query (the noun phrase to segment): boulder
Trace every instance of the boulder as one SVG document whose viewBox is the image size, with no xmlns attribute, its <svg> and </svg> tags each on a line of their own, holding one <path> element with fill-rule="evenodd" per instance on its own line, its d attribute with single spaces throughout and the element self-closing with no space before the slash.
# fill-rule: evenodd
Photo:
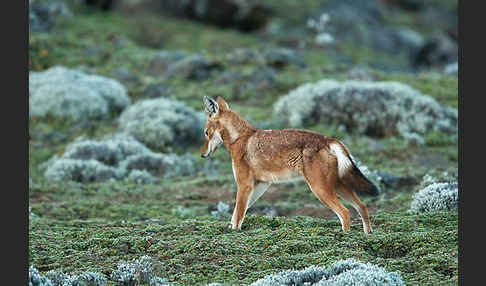
<svg viewBox="0 0 486 286">
<path fill-rule="evenodd" d="M 414 66 L 419 67 L 424 67 L 428 68 L 436 66 L 442 67 L 450 63 L 458 60 L 458 47 L 456 42 L 449 37 L 445 35 L 436 35 L 426 40 L 426 41 L 418 51 L 412 57 L 412 62 Z"/>
<path fill-rule="evenodd" d="M 202 80 L 206 79 L 211 75 L 213 71 L 222 69 L 222 65 L 218 62 L 211 60 L 206 57 L 202 55 L 197 54 L 192 56 L 187 57 L 179 61 L 173 63 L 168 66 L 166 71 L 163 75 L 163 78 L 174 78 L 174 77 L 192 80 Z"/>
<path fill-rule="evenodd" d="M 273 13 L 272 9 L 268 8 L 259 1 L 249 0 L 190 0 L 186 1 L 174 0 L 162 0 L 160 4 L 161 9 L 164 13 L 169 15 L 183 18 L 187 18 L 206 23 L 226 28 L 235 28 L 242 31 L 251 31 L 259 29 L 265 25 Z"/>
</svg>

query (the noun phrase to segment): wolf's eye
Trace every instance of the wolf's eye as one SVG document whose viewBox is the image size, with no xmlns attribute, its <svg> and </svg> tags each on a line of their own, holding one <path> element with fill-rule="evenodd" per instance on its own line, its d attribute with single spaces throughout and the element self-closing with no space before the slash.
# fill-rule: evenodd
<svg viewBox="0 0 486 286">
<path fill-rule="evenodd" d="M 208 136 L 208 133 L 206 129 L 205 131 L 205 135 Z"/>
</svg>

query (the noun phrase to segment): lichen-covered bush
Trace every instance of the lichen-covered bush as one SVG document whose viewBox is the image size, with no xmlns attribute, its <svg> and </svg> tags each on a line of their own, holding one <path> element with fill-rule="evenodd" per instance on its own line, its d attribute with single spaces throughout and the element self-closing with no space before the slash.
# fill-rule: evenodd
<svg viewBox="0 0 486 286">
<path fill-rule="evenodd" d="M 144 145 L 132 137 L 122 134 L 118 134 L 98 141 L 94 140 L 88 140 L 82 137 L 79 138 L 69 145 L 61 156 L 56 155 L 42 165 L 46 168 L 45 175 L 48 180 L 55 181 L 72 181 L 84 183 L 114 181 L 125 179 L 133 181 L 140 184 L 149 184 L 154 182 L 154 176 L 159 177 L 167 177 L 175 175 L 189 175 L 195 172 L 194 164 L 191 158 L 187 155 L 165 154 L 153 152 Z"/>
<path fill-rule="evenodd" d="M 49 115 L 56 118 L 61 118 L 79 121 L 107 118 L 111 113 L 120 111 L 130 105 L 131 101 L 127 94 L 125 87 L 115 80 L 97 75 L 91 75 L 75 70 L 60 66 L 56 66 L 47 70 L 39 72 L 33 71 L 29 72 L 29 118 L 43 118 Z"/>
<path fill-rule="evenodd" d="M 150 286 L 168 286 L 172 285 L 167 279 L 158 277 L 153 277 L 150 281 Z"/>
<path fill-rule="evenodd" d="M 31 266 L 29 268 L 29 286 L 54 286 L 54 285 L 48 278 L 40 276 L 39 272 L 35 267 Z"/>
<path fill-rule="evenodd" d="M 251 286 L 264 286 L 277 285 L 282 286 L 289 285 L 312 285 L 324 279 L 329 275 L 326 269 L 322 267 L 311 266 L 300 271 L 296 270 L 289 270 L 283 271 L 277 274 L 267 276 L 251 284 Z"/>
<path fill-rule="evenodd" d="M 277 274 L 267 276 L 251 284 L 251 286 L 256 286 L 277 285 L 281 286 L 290 285 L 339 286 L 360 286 L 364 285 L 397 286 L 405 285 L 400 276 L 394 272 L 387 272 L 382 268 L 369 263 L 362 263 L 353 259 L 348 259 L 343 261 L 339 261 L 327 268 L 312 266 L 300 271 L 292 270 L 283 271 Z"/>
<path fill-rule="evenodd" d="M 62 158 L 52 163 L 46 170 L 45 175 L 50 181 L 72 181 L 84 183 L 93 182 L 115 181 L 120 178 L 121 178 L 123 173 L 118 168 L 107 166 L 100 162 L 93 159 L 87 160 L 81 160 Z"/>
<path fill-rule="evenodd" d="M 54 286 L 107 286 L 106 279 L 102 274 L 94 272 L 84 272 L 78 275 L 71 275 L 58 272 L 52 270 L 48 272 L 47 271 L 47 275 L 52 282 Z"/>
<path fill-rule="evenodd" d="M 374 285 L 387 286 L 394 286 L 405 285 L 399 275 L 394 272 L 388 272 L 384 269 L 370 263 L 362 263 L 353 259 L 348 259 L 343 261 L 339 261 L 333 264 L 329 269 L 329 276 L 326 280 L 322 280 L 315 284 L 321 286 L 370 286 Z"/>
<path fill-rule="evenodd" d="M 106 279 L 102 274 L 94 272 L 83 272 L 78 275 L 72 275 L 66 274 L 52 270 L 46 273 L 47 278 L 40 276 L 39 271 L 34 267 L 30 265 L 29 272 L 29 286 L 107 286 Z"/>
<path fill-rule="evenodd" d="M 127 108 L 121 115 L 119 119 L 119 130 L 124 133 L 128 133 L 151 148 L 159 149 L 172 144 L 188 145 L 202 140 L 202 131 L 204 124 L 204 114 L 201 112 L 197 112 L 187 106 L 182 102 L 176 100 L 164 98 L 158 98 L 156 99 L 149 99 L 140 101 Z"/>
<path fill-rule="evenodd" d="M 423 142 L 423 135 L 430 131 L 441 131 L 452 134 L 457 133 L 457 110 L 450 107 L 443 107 L 433 99 L 404 84 L 396 82 L 381 82 L 353 81 L 339 82 L 332 80 L 322 80 L 313 84 L 309 83 L 302 85 L 278 100 L 274 106 L 274 111 L 285 118 L 290 126 L 295 127 L 315 124 L 319 122 L 338 122 L 344 125 L 348 131 L 353 131 L 371 136 L 378 137 L 393 135 L 399 135 L 407 139 Z"/>
<path fill-rule="evenodd" d="M 457 182 L 436 182 L 431 176 L 423 178 L 431 183 L 413 195 L 409 212 L 414 214 L 419 213 L 437 211 L 453 211 L 458 209 L 458 186 Z"/>
<path fill-rule="evenodd" d="M 125 286 L 145 285 L 156 286 L 168 286 L 172 285 L 167 279 L 158 277 L 153 277 L 151 267 L 151 258 L 147 256 L 144 256 L 138 260 L 135 259 L 131 262 L 121 262 L 117 265 L 117 269 L 112 272 L 109 279 L 114 282 L 114 285 Z M 46 273 L 46 277 L 41 276 L 36 268 L 30 265 L 29 270 L 29 286 L 107 286 L 107 278 L 102 274 L 95 272 L 83 272 L 77 275 L 72 274 L 72 275 L 52 270 Z M 150 282 L 149 285 L 145 283 Z"/>
<path fill-rule="evenodd" d="M 141 285 L 148 282 L 152 279 L 151 258 L 147 256 L 142 256 L 139 260 L 135 259 L 131 262 L 121 262 L 117 265 L 117 269 L 112 272 L 110 276 L 110 279 L 115 282 L 115 285 L 130 286 Z"/>
</svg>

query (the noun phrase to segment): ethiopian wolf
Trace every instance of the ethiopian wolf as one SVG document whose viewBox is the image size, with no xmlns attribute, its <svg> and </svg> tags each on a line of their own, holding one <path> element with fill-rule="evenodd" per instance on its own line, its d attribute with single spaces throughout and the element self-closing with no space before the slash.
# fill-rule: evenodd
<svg viewBox="0 0 486 286">
<path fill-rule="evenodd" d="M 231 158 L 234 177 L 237 185 L 236 205 L 233 213 L 230 228 L 240 230 L 246 212 L 264 193 L 272 183 L 276 183 L 303 176 L 311 190 L 321 202 L 335 212 L 341 223 L 343 231 L 348 231 L 350 227 L 350 216 L 349 211 L 341 202 L 337 196 L 347 200 L 360 214 L 365 234 L 372 232 L 367 208 L 356 195 L 355 190 L 372 195 L 378 195 L 378 189 L 358 169 L 346 147 L 339 140 L 311 131 L 294 129 L 274 130 L 260 130 L 251 125 L 239 114 L 231 110 L 226 102 L 219 96 L 216 101 L 205 96 L 203 100 L 207 120 L 204 128 L 205 142 L 201 152 L 201 157 L 206 158 L 212 155 L 220 145 L 224 144 Z"/>
</svg>

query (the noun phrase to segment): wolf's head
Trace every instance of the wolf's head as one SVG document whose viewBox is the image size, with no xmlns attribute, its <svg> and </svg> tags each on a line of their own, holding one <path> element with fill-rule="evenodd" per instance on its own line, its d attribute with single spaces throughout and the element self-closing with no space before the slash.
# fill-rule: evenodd
<svg viewBox="0 0 486 286">
<path fill-rule="evenodd" d="M 205 142 L 201 151 L 201 157 L 206 158 L 212 155 L 216 150 L 223 142 L 222 133 L 223 135 L 224 127 L 223 122 L 225 121 L 225 117 L 230 110 L 228 104 L 219 96 L 216 101 L 208 97 L 204 96 L 203 101 L 205 107 L 206 119 L 205 128 L 204 126 Z"/>
</svg>

